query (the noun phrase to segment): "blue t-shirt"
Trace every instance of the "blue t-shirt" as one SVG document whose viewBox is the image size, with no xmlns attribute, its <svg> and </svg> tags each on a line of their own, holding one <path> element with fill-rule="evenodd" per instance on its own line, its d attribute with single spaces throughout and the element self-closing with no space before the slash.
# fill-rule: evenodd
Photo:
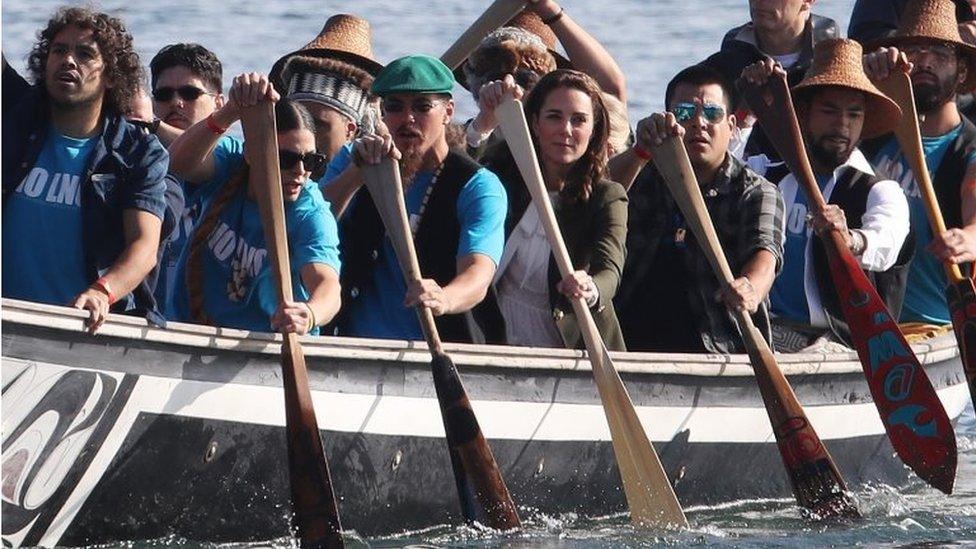
<svg viewBox="0 0 976 549">
<path fill-rule="evenodd" d="M 810 312 L 805 290 L 806 247 L 812 232 L 806 221 L 809 208 L 806 196 L 801 188 L 797 188 L 795 197 L 787 212 L 783 262 L 782 270 L 776 278 L 770 291 L 771 312 L 773 316 L 804 324 L 810 324 Z M 818 186 L 823 190 L 830 178 L 826 176 L 817 176 Z"/>
<path fill-rule="evenodd" d="M 344 304 L 350 308 L 348 332 L 341 335 L 389 339 L 421 340 L 423 336 L 415 310 L 403 305 L 407 287 L 390 240 L 385 237 L 377 269 L 373 272 L 374 291 L 365 291 L 351 303 Z M 507 211 L 507 196 L 503 186 L 494 173 L 482 168 L 477 171 L 461 190 L 456 205 L 461 232 L 456 256 L 460 257 L 475 253 L 486 255 L 497 265 L 501 257 L 504 244 L 504 223 Z M 418 213 L 434 174 L 421 172 L 406 190 L 405 201 L 412 226 L 419 226 Z"/>
<path fill-rule="evenodd" d="M 243 141 L 231 136 L 223 136 L 217 143 L 213 152 L 214 164 L 214 175 L 210 181 L 197 185 L 181 181 L 185 202 L 184 210 L 171 235 L 165 244 L 166 248 L 163 252 L 160 271 L 155 294 L 156 299 L 162 313 L 166 318 L 175 318 L 174 299 L 176 286 L 185 282 L 178 282 L 177 269 L 180 257 L 197 222 L 203 206 L 197 190 L 211 183 L 225 181 L 230 177 L 232 169 L 236 167 L 243 154 Z"/>
<path fill-rule="evenodd" d="M 2 259 L 3 263 L 2 294 L 6 297 L 62 305 L 68 304 L 92 282 L 86 277 L 82 241 L 81 186 L 84 181 L 88 158 L 99 138 L 77 139 L 61 135 L 52 127 L 35 165 L 7 199 L 2 219 Z"/>
<path fill-rule="evenodd" d="M 246 196 L 246 188 L 242 185 L 235 195 L 224 203 L 215 226 L 203 244 L 200 264 L 203 269 L 203 300 L 205 313 L 210 321 L 219 325 L 255 331 L 271 332 L 270 319 L 278 305 L 274 279 L 270 266 L 258 205 Z M 296 301 L 307 301 L 309 295 L 301 280 L 300 271 L 303 266 L 313 263 L 327 264 L 338 273 L 340 269 L 337 227 L 329 206 L 314 182 L 308 182 L 295 202 L 285 202 L 285 218 L 288 235 L 294 297 Z M 227 181 L 214 180 L 198 189 L 195 198 L 202 206 L 200 221 L 205 218 L 209 209 Z M 174 301 L 176 320 L 192 321 L 187 284 L 177 284 Z M 191 246 L 186 246 L 180 258 L 177 270 L 178 280 L 186 280 L 186 272 Z M 228 160 L 238 167 L 244 159 L 239 155 L 229 155 Z"/>
<path fill-rule="evenodd" d="M 352 157 L 353 143 L 345 143 L 339 150 L 335 156 L 329 161 L 325 172 L 318 182 L 320 188 L 324 188 L 329 183 L 344 171 L 345 171 L 352 162 Z"/>
<path fill-rule="evenodd" d="M 914 258 L 910 265 L 904 302 L 899 321 L 904 322 L 920 322 L 940 324 L 949 324 L 951 320 L 944 292 L 947 282 L 942 263 L 927 249 L 933 236 L 924 202 L 913 173 L 906 161 L 895 138 L 891 138 L 877 154 L 875 163 L 879 171 L 900 184 L 908 200 L 911 226 L 915 239 L 916 249 Z M 921 137 L 927 167 L 933 179 L 951 143 L 961 131 L 961 125 L 946 134 L 933 137 Z M 976 150 L 969 153 L 968 163 L 976 162 Z"/>
</svg>

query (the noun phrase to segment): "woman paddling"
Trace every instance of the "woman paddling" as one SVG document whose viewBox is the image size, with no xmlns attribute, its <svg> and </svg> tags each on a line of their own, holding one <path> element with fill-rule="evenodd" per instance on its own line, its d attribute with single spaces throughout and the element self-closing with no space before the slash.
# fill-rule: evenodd
<svg viewBox="0 0 976 549">
<path fill-rule="evenodd" d="M 203 207 L 201 219 L 181 255 L 177 273 L 187 283 L 176 289 L 175 304 L 177 320 L 219 325 L 251 330 L 305 333 L 318 333 L 318 326 L 330 321 L 340 307 L 338 241 L 336 225 L 328 204 L 309 176 L 325 159 L 315 152 L 314 120 L 303 106 L 287 99 L 281 100 L 265 76 L 252 73 L 238 76 L 230 92 L 229 106 L 221 110 L 221 120 L 237 121 L 240 109 L 266 100 L 275 101 L 275 118 L 295 302 L 278 303 L 259 211 L 249 179 L 247 142 L 242 153 L 214 159 L 214 145 L 226 128 L 215 124 L 214 116 L 189 128 L 172 146 L 173 163 L 182 168 L 183 174 L 195 181 L 206 181 L 196 192 Z"/>
<path fill-rule="evenodd" d="M 583 344 L 572 307 L 566 298 L 583 297 L 591 308 L 595 320 L 609 350 L 624 350 L 623 338 L 612 304 L 624 262 L 627 219 L 627 196 L 622 186 L 604 178 L 609 127 L 608 118 L 599 87 L 592 78 L 581 72 L 569 70 L 556 70 L 543 77 L 535 86 L 525 102 L 525 109 L 545 183 L 551 195 L 557 219 L 576 271 L 572 275 L 560 280 L 543 227 L 524 182 L 507 147 L 494 148 L 485 158 L 486 167 L 498 174 L 509 194 L 509 210 L 506 225 L 507 242 L 494 281 L 497 302 L 504 321 L 507 343 L 514 345 L 575 348 Z M 522 92 L 510 75 L 485 86 L 481 92 L 483 100 L 493 108 L 507 95 L 521 96 Z"/>
</svg>

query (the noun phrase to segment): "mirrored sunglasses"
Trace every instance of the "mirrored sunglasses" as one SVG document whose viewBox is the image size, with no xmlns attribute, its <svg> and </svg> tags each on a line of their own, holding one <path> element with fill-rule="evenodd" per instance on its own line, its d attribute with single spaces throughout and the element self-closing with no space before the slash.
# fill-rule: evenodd
<svg viewBox="0 0 976 549">
<path fill-rule="evenodd" d="M 308 172 L 317 173 L 323 168 L 326 162 L 326 157 L 322 154 L 314 152 L 309 152 L 302 154 L 288 150 L 279 149 L 278 153 L 279 157 L 279 165 L 281 170 L 289 170 L 295 167 L 301 161 L 304 166 L 304 171 Z"/>
<path fill-rule="evenodd" d="M 215 95 L 215 94 L 191 85 L 187 85 L 176 88 L 170 87 L 161 87 L 153 90 L 153 99 L 160 102 L 167 102 L 172 100 L 174 95 L 178 95 L 182 100 L 189 102 L 194 101 L 203 95 Z"/>
<path fill-rule="evenodd" d="M 713 103 L 707 103 L 701 106 L 691 103 L 682 102 L 675 105 L 670 109 L 679 123 L 690 120 L 697 115 L 700 107 L 706 120 L 710 123 L 717 123 L 724 119 L 726 112 L 724 107 Z"/>
</svg>

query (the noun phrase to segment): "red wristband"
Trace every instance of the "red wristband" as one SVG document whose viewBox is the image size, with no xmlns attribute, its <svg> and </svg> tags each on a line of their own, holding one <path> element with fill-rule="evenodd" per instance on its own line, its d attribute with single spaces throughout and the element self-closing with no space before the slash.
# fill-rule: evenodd
<svg viewBox="0 0 976 549">
<path fill-rule="evenodd" d="M 214 113 L 211 113 L 206 119 L 206 123 L 207 127 L 210 131 L 216 135 L 222 135 L 226 132 L 228 128 L 219 126 L 214 119 Z"/>
<path fill-rule="evenodd" d="M 114 304 L 117 300 L 116 296 L 111 290 L 105 278 L 101 277 L 90 286 L 106 294 L 110 305 Z"/>
<path fill-rule="evenodd" d="M 643 148 L 639 145 L 635 144 L 632 148 L 633 153 L 639 158 L 643 160 L 647 161 L 651 160 L 652 156 L 653 156 L 651 152 Z"/>
</svg>

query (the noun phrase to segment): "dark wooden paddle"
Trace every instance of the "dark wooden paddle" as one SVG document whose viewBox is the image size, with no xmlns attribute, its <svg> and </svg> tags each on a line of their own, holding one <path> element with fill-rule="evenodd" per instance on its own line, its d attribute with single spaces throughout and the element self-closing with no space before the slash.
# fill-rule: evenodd
<svg viewBox="0 0 976 549">
<path fill-rule="evenodd" d="M 902 108 L 903 115 L 894 132 L 902 151 L 912 170 L 926 208 L 931 229 L 934 235 L 941 234 L 947 230 L 924 157 L 910 76 L 904 72 L 895 71 L 886 79 L 875 84 Z M 963 275 L 958 265 L 951 263 L 944 263 L 948 284 L 945 291 L 953 325 L 972 399 L 976 404 L 976 289 L 971 278 Z"/>
<path fill-rule="evenodd" d="M 806 415 L 791 386 L 779 367 L 770 348 L 756 328 L 750 315 L 744 311 L 735 311 L 734 315 L 741 332 L 777 442 L 785 466 L 798 504 L 810 510 L 818 519 L 837 516 L 860 517 L 859 512 L 835 463 Z M 653 150 L 653 159 L 696 237 L 717 278 L 727 284 L 733 283 L 734 277 L 716 233 L 684 145 L 680 138 L 670 137 Z"/>
<path fill-rule="evenodd" d="M 956 442 L 952 426 L 939 398 L 926 373 L 878 294 L 837 231 L 831 231 L 823 240 L 834 284 L 873 398 L 892 445 L 901 459 L 926 482 L 948 494 L 952 492 L 957 462 Z M 745 99 L 757 117 L 771 141 L 798 181 L 814 211 L 824 210 L 826 204 L 814 177 L 800 132 L 789 89 L 784 75 L 774 74 L 764 86 L 756 86 L 740 78 L 737 84 Z"/>
<path fill-rule="evenodd" d="M 283 334 L 281 362 L 285 401 L 289 472 L 293 510 L 302 547 L 340 548 L 344 546 L 336 500 L 326 457 L 324 452 L 310 392 L 304 355 L 295 333 Z M 282 190 L 279 167 L 277 138 L 273 103 L 266 101 L 242 110 L 242 126 L 250 151 L 250 185 L 256 195 L 271 263 L 280 301 L 293 301 L 293 294 Z"/>
<path fill-rule="evenodd" d="M 440 58 L 443 63 L 453 70 L 462 64 L 487 35 L 506 23 L 523 9 L 528 2 L 524 0 L 495 0 L 486 10 L 449 48 Z"/>
<path fill-rule="evenodd" d="M 658 457 L 638 417 L 632 401 L 617 371 L 585 301 L 580 297 L 572 302 L 607 419 L 617 463 L 633 523 L 647 527 L 688 527 L 687 520 Z M 565 277 L 575 270 L 564 242 L 545 186 L 521 103 L 509 97 L 496 108 L 495 113 L 517 165 L 537 208 L 561 275 Z"/>
<path fill-rule="evenodd" d="M 431 368 L 444 426 L 463 515 L 467 521 L 472 522 L 479 519 L 476 502 L 480 503 L 486 524 L 494 529 L 507 530 L 522 527 L 516 509 L 489 445 L 482 432 L 454 363 L 444 351 L 431 309 L 419 305 L 417 310 L 423 332 L 432 356 Z M 371 194 L 393 244 L 397 258 L 407 280 L 417 282 L 421 280 L 421 273 L 407 216 L 398 163 L 386 157 L 379 165 L 364 165 L 362 170 L 366 185 Z"/>
</svg>

